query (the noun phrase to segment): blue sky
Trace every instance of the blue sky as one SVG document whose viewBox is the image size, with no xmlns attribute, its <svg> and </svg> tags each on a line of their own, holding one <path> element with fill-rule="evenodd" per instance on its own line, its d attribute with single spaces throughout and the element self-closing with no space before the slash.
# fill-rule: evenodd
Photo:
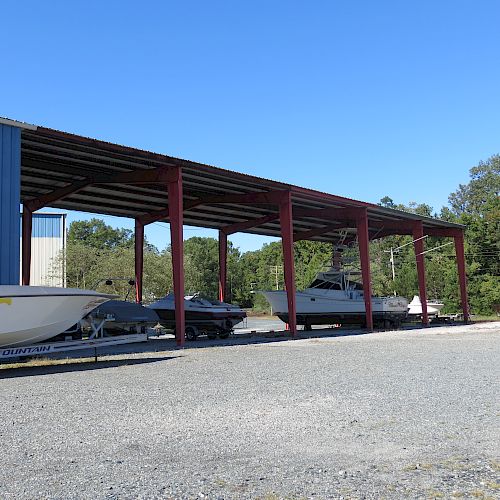
<svg viewBox="0 0 500 500">
<path fill-rule="evenodd" d="M 427 202 L 438 211 L 458 184 L 468 182 L 468 169 L 500 150 L 500 3 L 496 1 L 290 1 L 61 1 L 28 1 L 2 3 L 2 74 L 0 81 L 0 115 L 85 135 L 177 156 L 371 202 L 389 194 L 396 202 Z M 168 226 L 157 224 L 148 228 L 147 237 L 160 248 L 169 242 Z M 257 248 L 269 239 L 237 234 L 231 239 L 244 250 Z M 185 235 L 216 235 L 211 231 L 186 228 Z M 114 225 L 132 227 L 126 219 L 105 218 Z"/>
</svg>

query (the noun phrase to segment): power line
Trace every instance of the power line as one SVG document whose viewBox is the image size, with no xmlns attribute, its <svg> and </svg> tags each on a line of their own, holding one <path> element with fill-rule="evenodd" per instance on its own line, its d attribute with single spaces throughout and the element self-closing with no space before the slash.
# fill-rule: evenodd
<svg viewBox="0 0 500 500">
<path fill-rule="evenodd" d="M 438 249 L 453 244 L 453 242 L 449 242 L 442 245 L 437 246 L 425 251 L 418 254 L 416 254 L 416 256 L 423 255 Z"/>
</svg>

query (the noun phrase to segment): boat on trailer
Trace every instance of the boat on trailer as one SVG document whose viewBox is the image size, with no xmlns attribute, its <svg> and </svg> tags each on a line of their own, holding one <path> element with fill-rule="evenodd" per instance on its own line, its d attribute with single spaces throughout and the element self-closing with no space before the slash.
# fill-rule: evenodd
<svg viewBox="0 0 500 500">
<path fill-rule="evenodd" d="M 186 338 L 189 340 L 195 340 L 198 335 L 205 334 L 210 338 L 214 338 L 218 335 L 222 338 L 227 338 L 233 330 L 234 326 L 243 321 L 246 316 L 246 312 L 236 305 L 231 304 L 219 301 L 209 300 L 200 296 L 199 294 L 187 295 L 184 300 L 186 331 Z M 158 314 L 160 324 L 166 328 L 174 330 L 176 325 L 175 318 L 175 299 L 174 294 L 168 294 L 167 296 L 147 306 L 152 309 Z"/>
<path fill-rule="evenodd" d="M 73 326 L 97 307 L 116 296 L 89 290 L 84 290 L 73 288 L 6 285 L 0 285 L 0 347 L 13 346 L 23 346 L 38 343 L 55 337 Z"/>
<path fill-rule="evenodd" d="M 347 324 L 355 324 L 366 325 L 366 316 L 363 285 L 352 278 L 362 273 L 354 271 L 342 271 L 332 267 L 326 271 L 318 273 L 312 284 L 303 291 L 296 292 L 296 309 L 297 325 L 303 325 L 307 331 L 314 325 Z M 407 316 L 408 303 L 406 299 L 398 296 L 380 297 L 372 297 L 372 311 L 374 323 L 385 328 L 398 327 Z M 289 322 L 287 295 L 286 291 L 279 290 L 275 291 L 259 291 L 270 303 L 273 313 L 286 323 Z"/>
<path fill-rule="evenodd" d="M 419 296 L 415 295 L 412 300 L 408 305 L 408 315 L 418 318 L 422 316 L 422 304 Z M 441 310 L 444 306 L 443 302 L 436 300 L 427 300 L 427 313 L 429 317 L 437 318 L 439 315 Z"/>
<path fill-rule="evenodd" d="M 104 335 L 120 335 L 142 333 L 146 333 L 148 328 L 152 328 L 158 324 L 159 318 L 156 312 L 150 308 L 145 307 L 140 304 L 122 300 L 111 300 L 98 306 L 80 322 L 81 329 L 89 331 L 91 323 L 97 320 L 108 319 L 104 326 Z"/>
</svg>

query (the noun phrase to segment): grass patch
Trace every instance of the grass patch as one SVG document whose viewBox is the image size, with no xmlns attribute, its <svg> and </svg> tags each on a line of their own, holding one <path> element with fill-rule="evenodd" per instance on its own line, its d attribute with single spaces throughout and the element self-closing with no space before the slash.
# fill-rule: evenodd
<svg viewBox="0 0 500 500">
<path fill-rule="evenodd" d="M 500 321 L 500 317 L 499 316 L 495 314 L 490 314 L 492 315 L 472 315 L 471 319 L 473 323 L 478 322 L 498 321 Z"/>
<path fill-rule="evenodd" d="M 428 498 L 433 499 L 440 498 L 444 498 L 445 495 L 442 492 L 435 490 L 430 489 L 427 493 Z"/>
<path fill-rule="evenodd" d="M 40 358 L 34 358 L 27 361 L 16 362 L 8 363 L 4 363 L 0 364 L 0 370 L 9 369 L 38 367 L 51 366 L 56 366 L 72 364 L 95 363 L 95 357 L 87 357 L 85 358 L 66 358 L 62 359 Z"/>
<path fill-rule="evenodd" d="M 410 464 L 406 466 L 402 469 L 404 472 L 412 472 L 418 470 L 425 470 L 425 471 L 433 469 L 434 465 L 430 463 L 418 463 L 414 464 Z"/>
</svg>

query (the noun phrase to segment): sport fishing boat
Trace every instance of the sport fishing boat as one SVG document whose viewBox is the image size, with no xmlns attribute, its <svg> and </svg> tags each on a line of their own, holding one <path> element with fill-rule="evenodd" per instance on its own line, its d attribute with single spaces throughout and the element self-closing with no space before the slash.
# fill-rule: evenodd
<svg viewBox="0 0 500 500">
<path fill-rule="evenodd" d="M 422 306 L 421 301 L 419 296 L 415 295 L 412 300 L 408 305 L 408 316 L 422 316 Z M 440 310 L 444 307 L 444 303 L 437 301 L 431 301 L 427 300 L 427 312 L 429 317 L 435 317 L 439 316 Z"/>
<path fill-rule="evenodd" d="M 185 296 L 185 302 L 184 300 L 186 328 L 186 337 L 190 340 L 194 340 L 199 333 L 207 333 L 210 339 L 218 335 L 222 338 L 226 338 L 232 331 L 234 326 L 242 321 L 246 316 L 246 312 L 242 310 L 239 306 L 223 302 L 209 300 L 202 297 L 198 294 Z M 156 312 L 160 319 L 160 324 L 166 328 L 175 329 L 175 299 L 173 294 L 168 294 L 167 296 L 155 302 L 148 306 Z"/>
<path fill-rule="evenodd" d="M 308 330 L 313 325 L 338 324 L 365 324 L 366 318 L 363 286 L 358 282 L 351 280 L 352 276 L 360 275 L 360 272 L 346 271 L 330 268 L 329 270 L 319 273 L 311 285 L 303 291 L 296 292 L 296 298 L 297 324 L 302 325 Z M 399 326 L 402 320 L 406 319 L 408 304 L 407 299 L 397 296 L 388 297 L 372 297 L 372 309 L 374 322 L 386 328 Z M 286 291 L 259 291 L 270 303 L 273 313 L 288 324 L 288 304 Z"/>
<path fill-rule="evenodd" d="M 29 345 L 47 340 L 58 335 L 74 325 L 98 306 L 116 296 L 93 291 L 70 288 L 6 285 L 0 285 L 0 347 Z"/>
</svg>

